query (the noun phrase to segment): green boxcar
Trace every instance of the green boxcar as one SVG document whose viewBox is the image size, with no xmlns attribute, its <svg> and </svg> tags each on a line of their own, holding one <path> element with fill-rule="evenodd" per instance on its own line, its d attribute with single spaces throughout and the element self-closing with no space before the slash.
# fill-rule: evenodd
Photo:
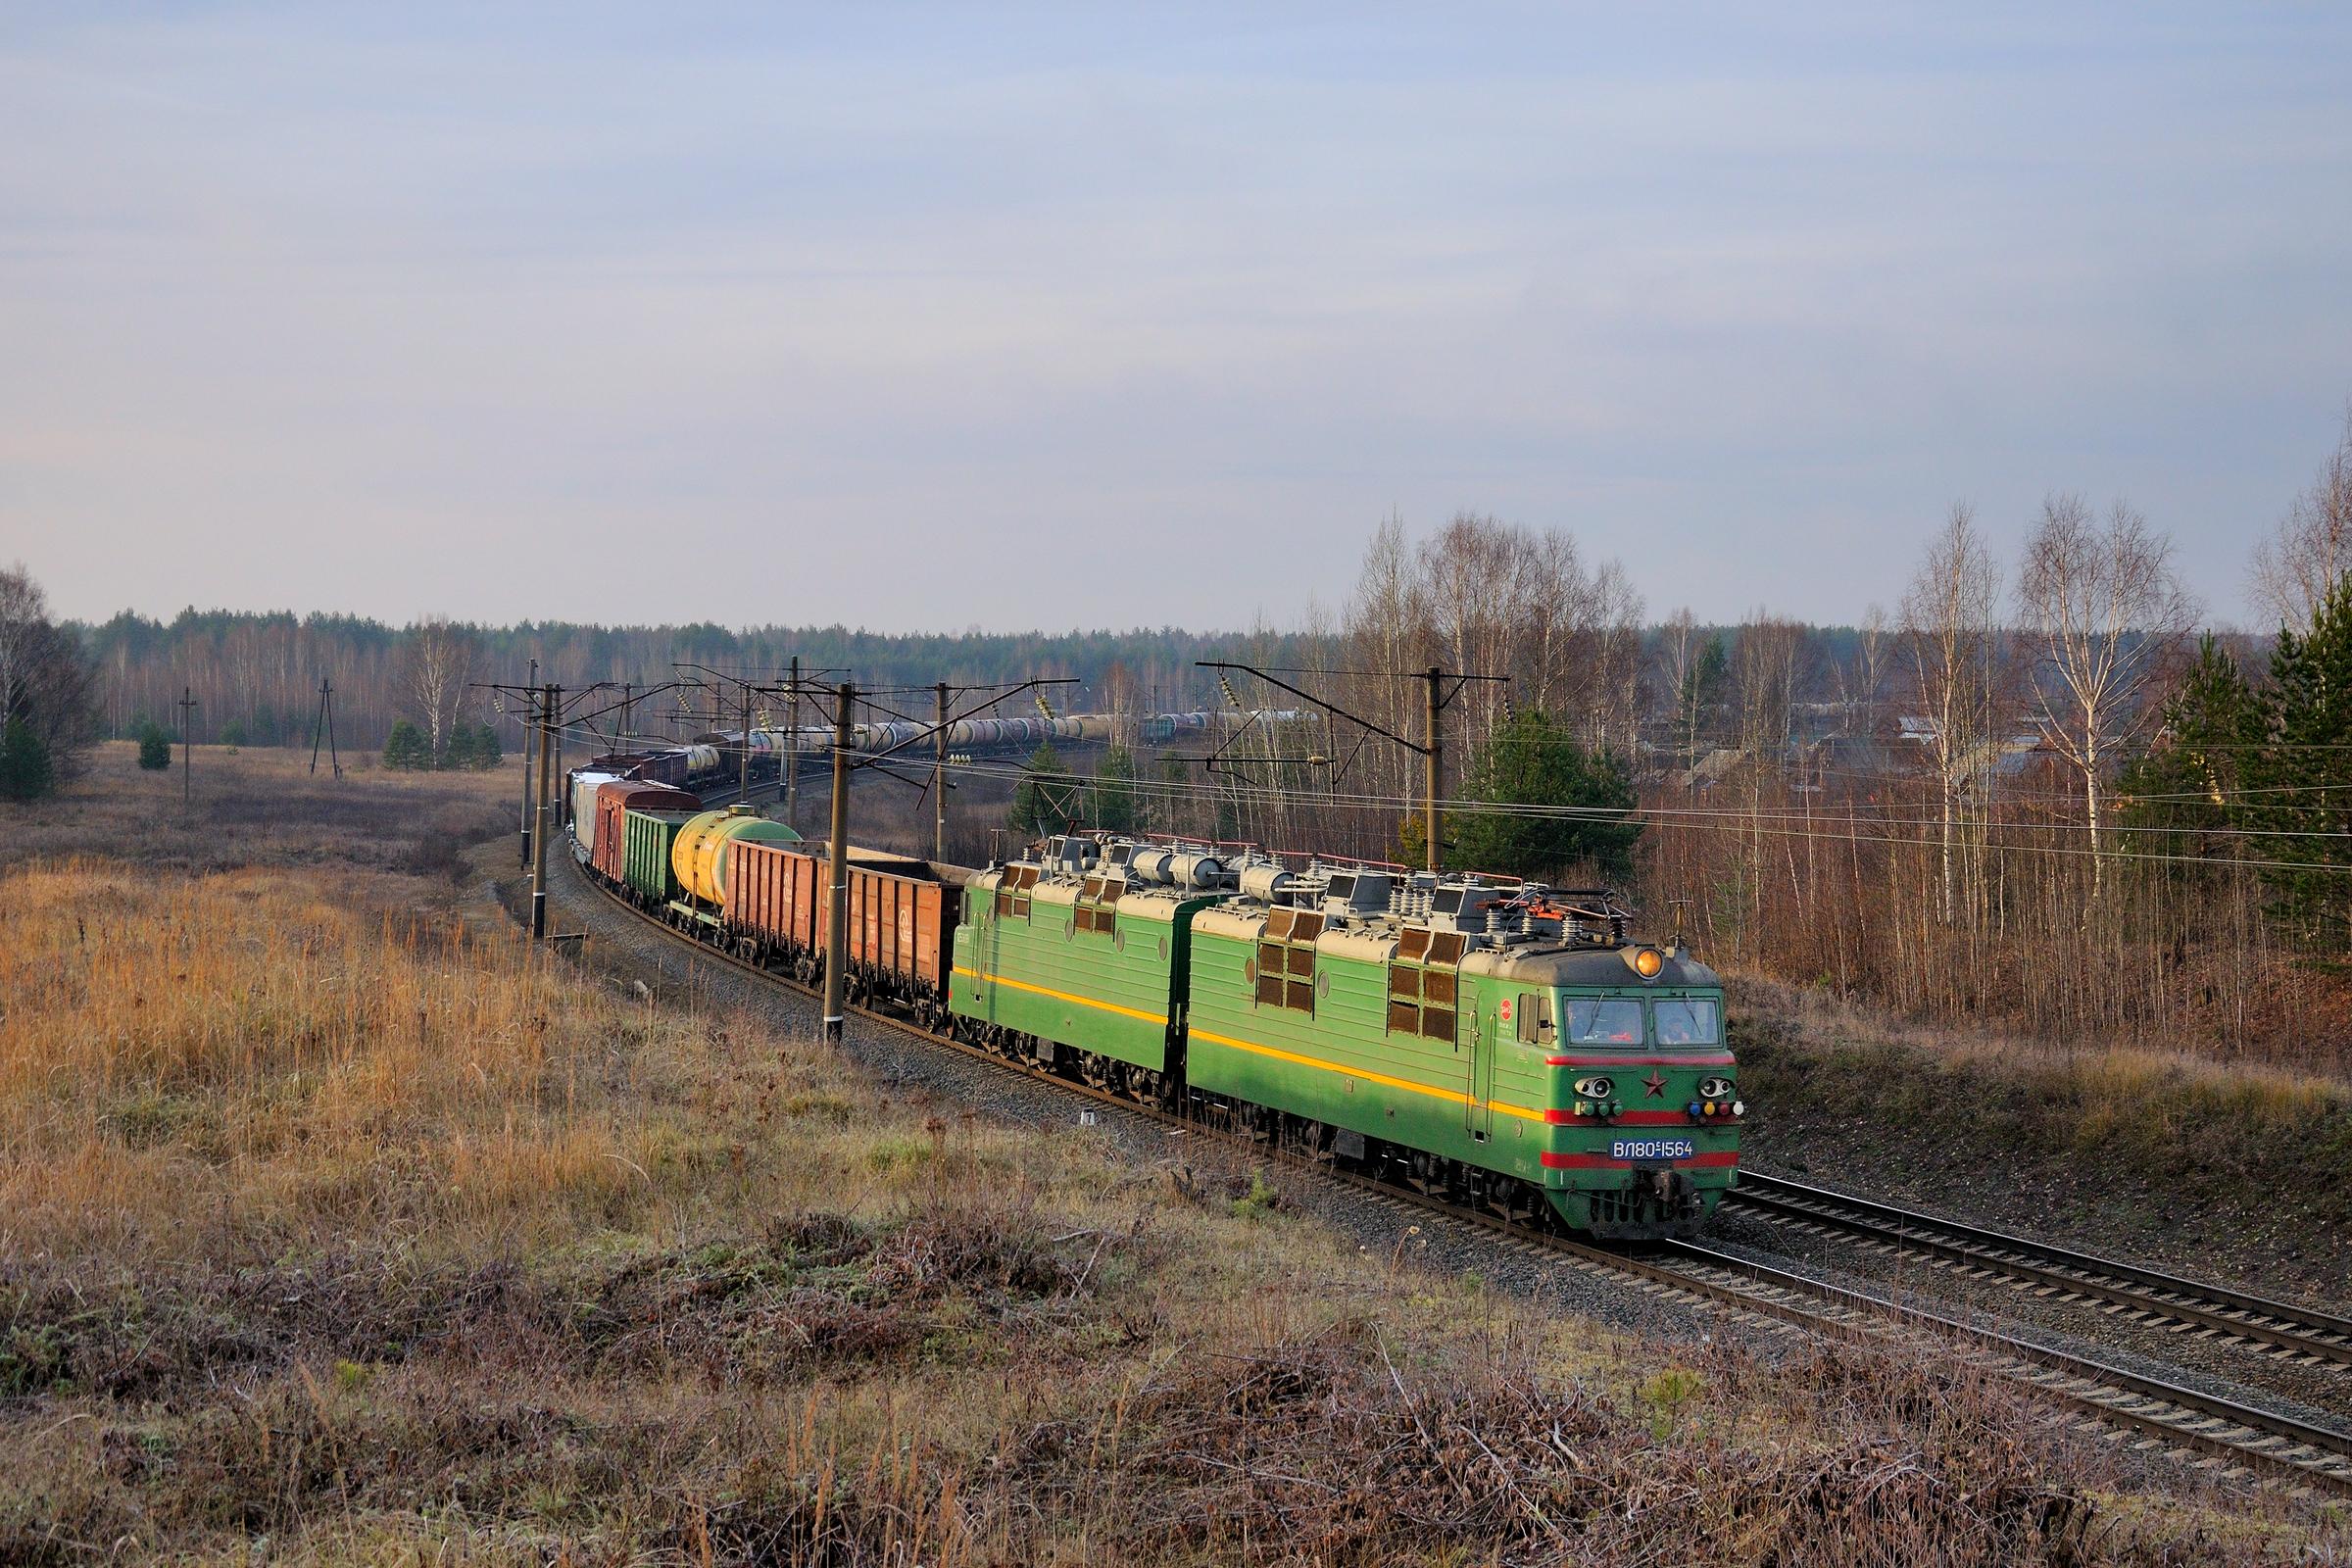
<svg viewBox="0 0 2352 1568">
<path fill-rule="evenodd" d="M 1057 876 L 1032 862 L 983 872 L 969 883 L 955 939 L 951 1010 L 961 1018 L 1070 1046 L 1158 1074 L 1167 1068 L 1171 1022 L 1183 993 L 1188 930 L 1197 912 L 1220 898 L 1162 885 L 1130 886 L 1119 868 Z"/>
<path fill-rule="evenodd" d="M 678 885 L 672 863 L 672 847 L 680 827 L 698 813 L 630 810 L 625 813 L 624 878 L 629 888 L 643 900 L 664 905 L 678 895 Z"/>
</svg>

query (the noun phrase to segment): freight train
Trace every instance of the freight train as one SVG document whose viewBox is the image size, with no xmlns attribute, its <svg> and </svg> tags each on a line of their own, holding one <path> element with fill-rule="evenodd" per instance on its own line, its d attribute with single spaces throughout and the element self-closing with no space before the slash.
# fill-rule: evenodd
<svg viewBox="0 0 2352 1568">
<path fill-rule="evenodd" d="M 1635 941 L 1627 908 L 1605 893 L 1199 843 L 1069 833 L 981 871 L 865 851 L 849 852 L 848 997 L 1007 1059 L 1521 1220 L 1620 1240 L 1693 1233 L 1737 1180 L 1740 1101 L 1718 976 L 1679 944 Z M 579 859 L 621 898 L 704 942 L 807 984 L 821 978 L 834 868 L 822 851 L 741 806 L 707 811 L 693 794 L 641 779 L 602 778 L 573 825 Z"/>
</svg>

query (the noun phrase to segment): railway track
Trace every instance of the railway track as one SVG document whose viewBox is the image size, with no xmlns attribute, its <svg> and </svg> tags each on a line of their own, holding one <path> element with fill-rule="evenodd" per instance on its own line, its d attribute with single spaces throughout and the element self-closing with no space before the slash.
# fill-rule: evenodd
<svg viewBox="0 0 2352 1568">
<path fill-rule="evenodd" d="M 1732 1198 L 1740 1207 L 1805 1234 L 1850 1237 L 1867 1250 L 1921 1260 L 1971 1281 L 1991 1282 L 2065 1302 L 2089 1301 L 2117 1315 L 2305 1366 L 2327 1366 L 2352 1375 L 2352 1319 L 2211 1284 L 1745 1169 Z"/>
<path fill-rule="evenodd" d="M 1354 1187 L 1380 1205 L 1488 1232 L 1513 1248 L 1779 1329 L 1904 1345 L 1959 1356 L 1967 1364 L 2032 1388 L 2072 1411 L 2078 1429 L 2104 1432 L 2142 1451 L 2165 1451 L 2225 1476 L 2281 1480 L 2294 1494 L 2352 1494 L 2352 1439 L 2292 1417 L 2164 1382 L 2002 1332 L 1746 1259 L 1694 1242 L 1654 1244 L 1641 1252 L 1613 1250 L 1526 1227 L 1315 1158 L 1237 1137 L 1252 1153 Z M 851 1003 L 848 1010 L 874 1024 L 1026 1077 L 1140 1119 L 1218 1138 L 1235 1136 L 1113 1093 L 1054 1075 L 921 1028 L 894 1012 Z M 812 989 L 707 944 L 647 913 L 597 881 L 581 878 L 620 909 L 713 961 L 804 998 L 816 996 Z"/>
<path fill-rule="evenodd" d="M 1653 1244 L 1640 1255 L 1525 1229 L 1348 1171 L 1330 1173 L 1395 1208 L 1432 1212 L 1496 1233 L 1522 1251 L 1551 1255 L 1588 1271 L 1632 1278 L 1645 1289 L 1671 1291 L 1747 1317 L 1839 1337 L 1869 1339 L 1955 1356 L 1976 1369 L 2029 1386 L 2075 1409 L 2079 1423 L 2103 1428 L 2140 1451 L 2167 1450 L 2224 1475 L 2266 1473 L 2304 1493 L 2352 1494 L 2352 1439 L 2290 1416 L 2150 1377 L 2001 1331 L 1782 1269 L 1692 1241 Z"/>
</svg>

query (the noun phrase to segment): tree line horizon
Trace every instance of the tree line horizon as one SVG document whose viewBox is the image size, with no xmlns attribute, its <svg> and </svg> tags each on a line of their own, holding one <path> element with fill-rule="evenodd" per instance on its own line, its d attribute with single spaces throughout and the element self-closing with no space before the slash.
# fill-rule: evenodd
<svg viewBox="0 0 2352 1568">
<path fill-rule="evenodd" d="M 492 712 L 477 682 L 537 677 L 566 686 L 668 679 L 673 661 L 773 675 L 796 654 L 808 675 L 887 687 L 1075 676 L 1060 711 L 1298 708 L 1298 700 L 1241 674 L 1229 695 L 1200 659 L 1322 673 L 1293 678 L 1392 736 L 1420 736 L 1426 667 L 1508 676 L 1463 687 L 1446 710 L 1446 795 L 1529 807 L 1512 857 L 1561 872 L 1607 867 L 1650 907 L 1684 910 L 1692 935 L 1734 970 L 1886 1004 L 1910 1017 L 2012 1026 L 2035 1035 L 2181 1043 L 2280 1061 L 2338 1060 L 2352 1016 L 2352 986 L 2331 967 L 2352 941 L 2352 416 L 2333 452 L 2248 555 L 2248 581 L 2278 632 L 2214 629 L 2175 565 L 2172 540 L 2127 502 L 2051 493 L 2013 564 L 1996 561 L 1970 508 L 1955 505 L 1926 536 L 1901 600 L 1831 627 L 1758 610 L 1735 625 L 1702 625 L 1686 608 L 1652 616 L 1617 561 L 1591 559 L 1576 536 L 1464 513 L 1420 535 L 1394 515 L 1373 530 L 1346 603 L 1286 630 L 895 634 L 817 628 L 389 625 L 356 616 L 186 612 L 169 624 L 129 614 L 50 632 L 78 651 L 94 731 L 126 734 L 194 684 L 208 740 L 234 722 L 247 744 L 309 744 L 323 675 L 348 742 L 370 750 L 406 721 L 437 758 L 459 726 L 490 724 L 509 746 L 522 740 L 515 715 Z M 1113 792 L 1152 826 L 1406 860 L 1422 760 L 1343 719 L 1245 725 L 1213 776 L 1141 756 Z M 1639 845 L 1564 828 L 1614 814 L 1642 823 Z M 1446 833 L 1473 844 L 1494 825 L 1464 810 Z"/>
</svg>

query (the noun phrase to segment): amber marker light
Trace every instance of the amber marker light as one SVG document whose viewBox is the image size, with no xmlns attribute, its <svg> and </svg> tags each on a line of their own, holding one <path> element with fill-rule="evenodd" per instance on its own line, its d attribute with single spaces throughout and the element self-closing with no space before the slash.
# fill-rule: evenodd
<svg viewBox="0 0 2352 1568">
<path fill-rule="evenodd" d="M 1664 959 L 1661 951 L 1651 947 L 1642 947 L 1631 951 L 1627 956 L 1627 962 L 1643 980 L 1654 980 L 1661 973 Z"/>
</svg>

